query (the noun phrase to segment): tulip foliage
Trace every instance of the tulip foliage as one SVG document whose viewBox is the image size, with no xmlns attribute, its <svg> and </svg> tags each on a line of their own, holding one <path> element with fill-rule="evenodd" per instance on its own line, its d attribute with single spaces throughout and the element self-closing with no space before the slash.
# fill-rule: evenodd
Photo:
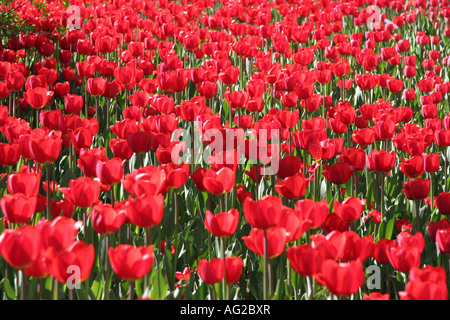
<svg viewBox="0 0 450 320">
<path fill-rule="evenodd" d="M 450 1 L 294 0 L 147 0 L 10 1 L 0 4 L 0 16 L 13 16 L 26 30 L 1 25 L 0 62 L 0 292 L 3 299 L 74 299 L 85 300 L 159 299 L 311 300 L 316 299 L 389 300 L 448 299 L 450 246 L 450 185 L 449 181 L 450 107 L 447 95 L 449 91 Z"/>
</svg>

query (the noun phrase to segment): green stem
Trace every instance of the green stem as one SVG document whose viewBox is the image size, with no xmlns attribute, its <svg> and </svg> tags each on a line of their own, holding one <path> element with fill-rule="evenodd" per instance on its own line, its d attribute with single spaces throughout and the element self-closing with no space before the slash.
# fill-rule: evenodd
<svg viewBox="0 0 450 320">
<path fill-rule="evenodd" d="M 268 264 L 268 250 L 267 235 L 267 231 L 268 230 L 264 229 L 264 254 L 263 261 L 264 265 L 263 272 L 263 283 L 264 297 L 263 295 L 264 300 L 268 300 L 269 293 L 268 290 Z"/>
<path fill-rule="evenodd" d="M 50 184 L 51 180 L 50 165 L 49 163 L 46 165 L 47 169 L 47 209 L 46 211 L 47 215 L 47 219 L 50 220 L 51 216 L 51 206 L 50 202 L 51 192 L 51 186 Z"/>
</svg>

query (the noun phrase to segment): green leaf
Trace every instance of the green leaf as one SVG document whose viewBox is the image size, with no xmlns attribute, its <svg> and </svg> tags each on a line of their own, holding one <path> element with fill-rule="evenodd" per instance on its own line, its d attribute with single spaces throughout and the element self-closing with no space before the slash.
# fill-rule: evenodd
<svg viewBox="0 0 450 320">
<path fill-rule="evenodd" d="M 8 279 L 5 278 L 0 281 L 0 287 L 6 294 L 9 299 L 16 300 L 17 298 L 15 294 L 15 292 Z"/>
<path fill-rule="evenodd" d="M 151 280 L 151 289 L 150 298 L 154 300 L 161 300 L 165 298 L 167 294 L 168 289 L 168 285 L 163 274 L 159 268 L 154 268 L 152 273 Z"/>
</svg>

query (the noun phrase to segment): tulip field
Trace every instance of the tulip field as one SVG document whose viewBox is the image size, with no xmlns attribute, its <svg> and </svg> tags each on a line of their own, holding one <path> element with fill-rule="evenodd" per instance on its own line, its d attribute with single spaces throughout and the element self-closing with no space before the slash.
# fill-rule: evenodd
<svg viewBox="0 0 450 320">
<path fill-rule="evenodd" d="M 223 301 L 280 300 L 448 300 L 450 266 L 450 150 L 450 0 L 64 0 L 5 0 L 0 3 L 0 292 L 2 300 L 219 300 Z"/>
</svg>

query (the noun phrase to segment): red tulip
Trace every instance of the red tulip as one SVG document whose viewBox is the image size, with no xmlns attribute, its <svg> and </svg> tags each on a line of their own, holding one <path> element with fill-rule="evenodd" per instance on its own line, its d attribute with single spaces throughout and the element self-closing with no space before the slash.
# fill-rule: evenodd
<svg viewBox="0 0 450 320">
<path fill-rule="evenodd" d="M 21 224 L 28 223 L 32 217 L 36 209 L 37 200 L 36 196 L 29 197 L 21 193 L 17 193 L 13 195 L 7 194 L 3 196 L 0 202 L 0 206 L 3 213 L 10 223 Z"/>
<path fill-rule="evenodd" d="M 268 195 L 255 202 L 252 198 L 246 198 L 244 205 L 244 215 L 247 221 L 255 228 L 262 229 L 266 229 L 277 225 L 278 224 L 282 214 L 282 203 L 281 198 L 269 195 Z"/>
<path fill-rule="evenodd" d="M 20 145 L 16 143 L 0 143 L 0 165 L 5 166 L 10 166 L 15 165 L 18 161 L 21 155 L 20 152 Z"/>
<path fill-rule="evenodd" d="M 213 285 L 222 281 L 225 276 L 225 265 L 222 259 L 217 258 L 213 258 L 209 261 L 205 259 L 201 259 L 198 264 L 198 273 L 203 282 L 209 285 Z"/>
<path fill-rule="evenodd" d="M 367 155 L 367 166 L 369 170 L 380 172 L 384 172 L 386 173 L 390 171 L 393 167 L 395 163 L 396 157 L 396 152 L 394 151 L 389 152 L 382 150 L 379 151 L 375 150 L 371 152 L 373 153 Z"/>
<path fill-rule="evenodd" d="M 100 182 L 105 185 L 114 185 L 120 183 L 123 177 L 123 169 L 124 161 L 119 158 L 114 158 L 104 161 L 98 161 L 96 165 L 96 177 L 99 178 Z"/>
<path fill-rule="evenodd" d="M 364 170 L 364 169 L 366 165 L 366 160 L 365 162 L 366 156 L 364 150 L 357 148 L 346 148 L 340 156 L 341 161 L 346 162 L 350 165 L 350 170 L 353 171 L 351 172 Z"/>
<path fill-rule="evenodd" d="M 225 257 L 226 269 L 226 283 L 229 285 L 237 283 L 239 281 L 242 274 L 243 268 L 243 262 L 242 258 L 238 257 Z"/>
<path fill-rule="evenodd" d="M 74 284 L 85 281 L 90 275 L 95 259 L 95 253 L 93 244 L 89 245 L 81 241 L 74 241 L 68 248 L 57 253 L 52 260 L 51 271 L 51 275 L 61 283 L 67 283 L 69 278 L 75 280 Z M 77 274 L 77 278 L 73 276 Z"/>
<path fill-rule="evenodd" d="M 406 273 L 410 271 L 411 268 L 415 267 L 419 267 L 420 263 L 420 252 L 418 248 L 414 247 L 407 247 L 399 246 L 397 247 L 391 247 L 386 250 L 387 258 L 388 256 L 389 261 L 396 270 Z"/>
<path fill-rule="evenodd" d="M 41 233 L 39 228 L 28 225 L 24 225 L 16 229 L 5 229 L 0 236 L 0 254 L 10 265 L 18 269 L 22 270 L 32 265 L 39 257 L 41 246 Z"/>
<path fill-rule="evenodd" d="M 131 223 L 137 226 L 144 228 L 149 228 L 158 225 L 161 221 L 163 217 L 164 209 L 164 197 L 160 194 L 153 195 L 145 194 L 137 198 L 130 197 L 127 204 L 126 208 L 128 217 Z"/>
<path fill-rule="evenodd" d="M 300 212 L 300 216 L 301 220 L 311 220 L 312 222 L 311 228 L 317 228 L 321 226 L 325 221 L 329 213 L 329 207 L 327 203 L 326 198 L 319 202 L 315 202 L 314 200 L 310 199 L 303 199 L 296 202 L 295 209 L 296 211 Z"/>
<path fill-rule="evenodd" d="M 436 201 L 436 205 L 440 213 L 446 215 L 450 215 L 450 193 L 444 192 L 442 192 L 437 196 Z"/>
<path fill-rule="evenodd" d="M 121 158 L 123 160 L 128 160 L 132 157 L 134 153 L 132 149 L 130 147 L 127 140 L 118 138 L 114 138 L 109 141 L 109 146 L 115 157 Z"/>
<path fill-rule="evenodd" d="M 108 250 L 108 255 L 111 266 L 115 274 L 121 279 L 131 281 L 135 281 L 143 277 L 151 271 L 155 259 L 152 246 L 143 246 L 137 247 L 127 244 L 121 244 L 114 248 L 110 247 Z"/>
<path fill-rule="evenodd" d="M 431 240 L 434 242 L 436 241 L 436 234 L 438 230 L 443 229 L 450 229 L 450 223 L 448 219 L 444 218 L 445 219 L 442 219 L 437 222 L 430 221 L 428 224 L 428 234 Z"/>
<path fill-rule="evenodd" d="M 424 171 L 424 159 L 420 154 L 409 159 L 401 158 L 401 161 L 399 165 L 399 169 L 407 176 L 411 178 L 413 178 L 422 175 Z"/>
<path fill-rule="evenodd" d="M 12 194 L 21 193 L 27 196 L 36 196 L 39 192 L 41 176 L 41 172 L 37 173 L 31 170 L 25 165 L 21 166 L 18 173 L 14 173 L 8 176 L 7 185 L 8 192 Z"/>
<path fill-rule="evenodd" d="M 293 247 L 289 247 L 286 253 L 289 262 L 292 267 L 298 274 L 311 277 L 321 272 L 322 263 L 328 258 L 328 254 L 325 246 L 321 245 L 317 247 L 313 247 L 310 243 L 297 246 Z"/>
<path fill-rule="evenodd" d="M 205 219 L 204 221 L 206 229 L 216 237 L 226 237 L 230 236 L 234 234 L 237 228 L 239 221 L 239 211 L 233 208 L 226 212 L 221 212 L 215 215 L 210 211 L 206 209 L 205 215 Z"/>
<path fill-rule="evenodd" d="M 151 166 L 146 166 L 141 168 L 140 168 L 133 171 L 132 174 L 126 174 L 125 178 L 122 182 L 124 189 L 134 196 L 139 197 L 146 194 L 153 195 L 161 193 L 165 186 L 166 180 L 166 176 L 165 171 L 159 168 Z"/>
<path fill-rule="evenodd" d="M 249 250 L 254 251 L 258 256 L 264 257 L 265 239 L 265 233 L 267 233 L 267 255 L 269 259 L 279 256 L 283 253 L 286 245 L 286 229 L 279 227 L 272 227 L 265 230 L 254 228 L 251 230 L 249 236 L 243 236 L 242 239 Z"/>
<path fill-rule="evenodd" d="M 352 222 L 357 220 L 361 218 L 361 215 L 364 209 L 366 201 L 365 199 L 360 199 L 356 197 L 348 197 L 341 203 L 337 201 L 334 201 L 334 210 L 337 216 L 338 216 L 343 220 L 347 222 Z"/>
<path fill-rule="evenodd" d="M 78 165 L 82 171 L 85 176 L 92 178 L 96 178 L 96 168 L 98 162 L 104 162 L 108 160 L 106 153 L 106 149 L 104 147 L 95 148 L 89 149 L 82 148 L 80 151 L 79 157 L 77 160 Z"/>
<path fill-rule="evenodd" d="M 94 206 L 92 210 L 92 221 L 93 227 L 96 232 L 100 234 L 111 234 L 117 232 L 126 220 L 127 216 L 125 208 L 118 207 L 114 208 L 109 204 L 100 204 Z"/>
<path fill-rule="evenodd" d="M 213 194 L 218 194 L 218 195 L 231 192 L 234 187 L 235 179 L 235 173 L 231 168 L 225 167 L 217 171 L 210 169 L 206 170 L 203 175 L 203 182 L 202 180 L 203 185 L 207 191 Z"/>
<path fill-rule="evenodd" d="M 381 264 L 389 264 L 390 262 L 388 257 L 387 252 L 391 247 L 397 247 L 398 245 L 396 241 L 394 240 L 385 239 L 381 239 L 373 244 L 373 256 L 376 261 Z"/>
<path fill-rule="evenodd" d="M 37 88 L 30 89 L 25 92 L 24 93 L 24 97 L 29 105 L 33 108 L 36 109 L 42 109 L 48 102 L 53 94 L 53 92 L 41 87 L 35 87 Z"/>
<path fill-rule="evenodd" d="M 402 300 L 447 300 L 448 296 L 447 283 L 447 278 L 445 270 L 441 267 L 435 267 L 428 265 L 423 268 L 424 269 L 414 268 L 410 269 L 410 280 L 406 285 L 406 291 L 400 291 L 399 295 Z"/>
<path fill-rule="evenodd" d="M 275 189 L 279 194 L 287 199 L 293 199 L 300 198 L 304 196 L 310 180 L 306 178 L 303 173 L 297 173 L 296 175 L 288 177 L 281 181 L 282 180 L 277 179 L 279 185 L 275 185 Z"/>
<path fill-rule="evenodd" d="M 437 247 L 441 253 L 450 254 L 450 230 L 448 229 L 441 229 L 437 230 L 435 238 Z"/>
<path fill-rule="evenodd" d="M 403 188 L 402 190 L 408 200 L 419 200 L 424 199 L 428 196 L 430 189 L 430 179 L 415 178 L 403 183 Z"/>
<path fill-rule="evenodd" d="M 360 260 L 349 262 L 338 262 L 330 259 L 323 262 L 322 264 L 320 276 L 320 282 L 323 282 L 331 293 L 340 297 L 354 295 L 365 282 L 365 276 L 363 266 Z"/>
<path fill-rule="evenodd" d="M 100 183 L 88 177 L 80 177 L 74 180 L 73 179 L 69 181 L 69 187 L 65 188 L 60 188 L 60 191 L 65 195 L 66 199 L 72 202 L 76 206 L 82 208 L 88 208 L 95 204 L 98 200 L 100 193 Z"/>
<path fill-rule="evenodd" d="M 104 94 L 106 86 L 106 80 L 102 78 L 88 78 L 86 82 L 86 88 L 89 93 L 93 96 L 99 96 Z"/>
<path fill-rule="evenodd" d="M 42 164 L 46 164 L 55 162 L 58 158 L 60 154 L 62 148 L 61 133 L 60 131 L 51 131 L 47 134 L 40 136 L 32 136 L 29 147 L 30 152 L 32 156 L 35 161 Z"/>
<path fill-rule="evenodd" d="M 53 221 L 43 220 L 39 221 L 38 225 L 42 230 L 42 249 L 46 250 L 50 248 L 53 249 L 53 252 L 59 252 L 68 249 L 72 245 L 76 238 L 76 236 L 80 229 L 83 223 L 82 221 L 75 221 L 74 219 L 62 216 L 58 216 Z"/>
<path fill-rule="evenodd" d="M 330 167 L 326 164 L 324 164 L 324 168 L 322 172 L 323 176 L 332 183 L 337 185 L 344 184 L 349 180 L 352 175 L 352 170 L 351 172 L 350 165 L 346 162 L 342 162 L 342 161 L 335 164 L 334 164 Z"/>
</svg>

